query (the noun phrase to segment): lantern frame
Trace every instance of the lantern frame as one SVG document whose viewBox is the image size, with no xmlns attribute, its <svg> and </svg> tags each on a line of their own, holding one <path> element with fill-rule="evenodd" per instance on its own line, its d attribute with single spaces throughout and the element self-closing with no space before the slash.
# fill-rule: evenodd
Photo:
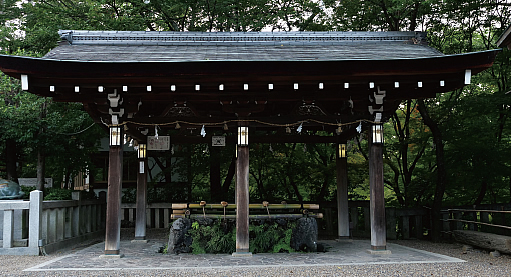
<svg viewBox="0 0 511 277">
<path fill-rule="evenodd" d="M 373 125 L 372 126 L 372 143 L 375 144 L 383 144 L 384 142 L 383 129 L 383 125 L 381 124 L 375 124 Z"/>
<path fill-rule="evenodd" d="M 120 126 L 116 125 L 114 126 L 110 126 L 110 137 L 109 135 L 110 142 L 109 146 L 121 146 L 123 137 L 122 134 L 122 129 Z"/>
<path fill-rule="evenodd" d="M 341 158 L 346 158 L 347 156 L 347 148 L 346 144 L 342 143 L 344 144 L 338 144 L 338 157 Z"/>
<path fill-rule="evenodd" d="M 247 126 L 239 126 L 238 129 L 238 146 L 248 146 L 248 139 L 249 131 Z"/>
<path fill-rule="evenodd" d="M 141 159 L 145 159 L 147 156 L 147 144 L 142 144 L 141 142 L 138 146 L 138 152 L 137 150 L 138 158 Z"/>
</svg>

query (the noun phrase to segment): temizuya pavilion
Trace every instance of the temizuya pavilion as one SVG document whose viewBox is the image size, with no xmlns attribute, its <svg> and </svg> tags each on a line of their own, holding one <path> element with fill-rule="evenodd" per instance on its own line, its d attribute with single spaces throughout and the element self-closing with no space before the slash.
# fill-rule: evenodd
<svg viewBox="0 0 511 277">
<path fill-rule="evenodd" d="M 249 251 L 248 220 L 249 142 L 337 142 L 341 151 L 345 142 L 355 135 L 358 125 L 369 130 L 370 151 L 369 155 L 371 236 L 371 251 L 376 253 L 386 251 L 385 207 L 383 190 L 382 125 L 397 108 L 403 99 L 427 98 L 471 84 L 471 76 L 491 66 L 499 50 L 453 55 L 445 55 L 427 45 L 424 32 L 313 32 L 235 33 L 74 31 L 60 31 L 62 42 L 42 58 L 0 56 L 0 69 L 5 73 L 21 80 L 23 90 L 65 102 L 82 102 L 90 115 L 99 123 L 104 122 L 109 126 L 111 137 L 108 184 L 105 255 L 120 256 L 120 201 L 122 178 L 122 146 L 118 134 L 124 130 L 141 145 L 146 143 L 146 128 L 157 125 L 161 128 L 181 128 L 182 134 L 171 137 L 173 143 L 211 143 L 211 137 L 198 135 L 203 125 L 207 133 L 227 128 L 239 134 L 226 137 L 227 144 L 237 143 L 236 203 L 237 209 L 236 254 L 243 255 Z M 346 158 L 341 155 L 337 158 L 339 237 L 349 237 L 349 224 L 347 194 Z M 136 240 L 145 240 L 146 174 L 142 165 L 138 176 Z M 334 136 L 298 135 L 295 129 L 301 125 L 304 130 L 327 130 Z M 278 131 L 269 136 L 257 136 L 256 131 Z M 139 161 L 144 164 L 146 155 L 142 153 Z M 294 133 L 280 132 L 292 127 Z M 197 128 L 191 136 L 189 128 Z"/>
</svg>

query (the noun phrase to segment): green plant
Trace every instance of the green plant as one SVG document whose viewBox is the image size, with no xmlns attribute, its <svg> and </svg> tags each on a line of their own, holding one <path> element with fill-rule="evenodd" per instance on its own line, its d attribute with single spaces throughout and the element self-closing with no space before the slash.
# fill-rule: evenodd
<svg viewBox="0 0 511 277">
<path fill-rule="evenodd" d="M 127 189 L 123 189 L 121 199 L 122 203 L 136 203 L 136 189 L 134 188 L 125 188 Z"/>
<path fill-rule="evenodd" d="M 231 253 L 235 251 L 235 231 L 233 227 L 229 232 L 229 228 L 224 228 L 222 221 L 217 221 L 210 226 L 201 225 L 196 221 L 192 223 L 192 228 L 187 232 L 192 238 L 192 244 L 191 246 L 193 254 L 218 253 Z"/>
<path fill-rule="evenodd" d="M 236 241 L 236 230 L 234 225 L 218 220 L 209 226 L 203 225 L 196 221 L 192 223 L 192 228 L 187 232 L 192 238 L 192 243 L 191 248 L 193 254 L 218 253 L 231 253 L 235 251 Z M 284 252 L 296 252 L 291 246 L 291 241 L 293 230 L 296 226 L 296 222 L 288 222 L 284 225 L 280 225 L 274 222 L 268 222 L 266 223 L 253 223 L 249 225 L 249 231 L 250 239 L 249 244 L 251 253 L 266 253 L 271 252 L 275 253 Z"/>
<path fill-rule="evenodd" d="M 274 245 L 273 250 L 274 253 L 284 252 L 288 252 L 289 253 L 294 252 L 294 249 L 290 246 L 292 234 L 293 229 L 288 229 L 284 231 L 284 236 L 280 238 L 278 242 Z"/>
<path fill-rule="evenodd" d="M 59 188 L 47 188 L 46 190 L 45 188 L 45 193 L 44 200 L 71 200 L 72 198 L 72 190 Z"/>
<path fill-rule="evenodd" d="M 21 191 L 25 192 L 24 193 L 23 197 L 21 198 L 24 199 L 29 199 L 30 197 L 30 192 L 37 189 L 36 188 L 35 186 L 21 186 Z"/>
<path fill-rule="evenodd" d="M 253 253 L 260 253 L 271 252 L 275 253 L 284 252 L 294 252 L 290 245 L 292 234 L 293 228 L 297 225 L 293 222 L 289 222 L 284 226 L 280 225 L 276 223 L 258 224 L 260 225 L 252 224 L 249 227 L 249 232 L 251 232 L 249 246 L 250 244 L 250 251 Z"/>
</svg>

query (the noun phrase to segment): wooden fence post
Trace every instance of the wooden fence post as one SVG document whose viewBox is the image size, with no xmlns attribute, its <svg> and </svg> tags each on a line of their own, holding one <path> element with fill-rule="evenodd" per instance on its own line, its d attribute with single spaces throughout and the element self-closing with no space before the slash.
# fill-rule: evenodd
<svg viewBox="0 0 511 277">
<path fill-rule="evenodd" d="M 402 235 L 403 239 L 409 239 L 410 237 L 410 230 L 409 225 L 410 227 L 409 217 L 410 216 L 406 215 L 402 217 Z"/>
</svg>

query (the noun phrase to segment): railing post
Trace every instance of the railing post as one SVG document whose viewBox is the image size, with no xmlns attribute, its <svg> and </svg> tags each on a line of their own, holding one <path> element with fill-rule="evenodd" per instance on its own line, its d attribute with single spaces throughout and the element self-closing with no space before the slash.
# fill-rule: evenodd
<svg viewBox="0 0 511 277">
<path fill-rule="evenodd" d="M 481 212 L 480 215 L 480 222 L 486 223 L 490 223 L 489 220 L 489 213 L 487 212 Z M 482 224 L 481 227 L 481 231 L 486 232 L 489 230 L 488 226 Z"/>
<path fill-rule="evenodd" d="M 3 248 L 12 248 L 14 229 L 14 210 L 10 209 L 8 210 L 4 210 L 3 213 Z"/>
<path fill-rule="evenodd" d="M 450 223 L 448 219 L 449 219 L 449 213 L 448 211 L 442 214 L 443 223 L 442 225 L 444 233 L 444 236 L 447 237 L 447 235 L 445 235 L 448 231 L 450 234 L 451 229 L 450 227 Z"/>
<path fill-rule="evenodd" d="M 397 239 L 396 224 L 396 208 L 390 207 L 391 208 L 386 208 L 387 230 L 387 238 L 394 240 Z"/>
<path fill-rule="evenodd" d="M 479 228 L 477 228 L 477 224 L 473 223 L 469 223 L 468 229 L 471 230 L 475 231 Z M 477 213 L 478 212 L 475 211 L 471 212 L 472 221 L 477 222 Z M 473 205 L 473 210 L 475 210 L 477 209 L 476 205 Z"/>
<path fill-rule="evenodd" d="M 351 232 L 358 231 L 358 207 L 352 207 L 350 208 L 351 222 L 351 226 L 350 226 L 352 230 L 350 230 Z M 350 235 L 353 236 L 353 234 Z"/>
<path fill-rule="evenodd" d="M 365 207 L 363 208 L 364 212 L 364 234 L 369 235 L 370 235 L 371 226 L 370 223 L 370 209 L 369 207 Z"/>
<path fill-rule="evenodd" d="M 30 192 L 29 217 L 29 243 L 28 241 L 29 248 L 33 249 L 33 255 L 39 255 L 39 246 L 40 246 L 39 242 L 41 238 L 42 209 L 43 193 L 40 191 L 35 190 L 35 191 Z"/>
<path fill-rule="evenodd" d="M 422 219 L 422 215 L 415 215 L 415 228 L 416 238 L 418 239 L 422 239 L 423 237 L 423 228 Z"/>
<path fill-rule="evenodd" d="M 105 191 L 101 191 L 100 193 L 99 191 L 99 200 L 102 202 L 100 212 L 101 213 L 99 218 L 100 222 L 100 225 L 101 229 L 105 229 L 106 227 L 106 199 L 107 195 Z"/>
<path fill-rule="evenodd" d="M 78 201 L 72 212 L 71 226 L 72 232 L 72 237 L 76 237 L 80 235 L 80 218 L 81 212 L 80 214 L 81 206 L 81 195 L 80 191 L 73 191 L 72 194 L 72 200 Z"/>
<path fill-rule="evenodd" d="M 409 239 L 410 237 L 410 228 L 409 217 L 408 215 L 404 215 L 402 218 L 402 233 L 403 239 Z"/>
</svg>

